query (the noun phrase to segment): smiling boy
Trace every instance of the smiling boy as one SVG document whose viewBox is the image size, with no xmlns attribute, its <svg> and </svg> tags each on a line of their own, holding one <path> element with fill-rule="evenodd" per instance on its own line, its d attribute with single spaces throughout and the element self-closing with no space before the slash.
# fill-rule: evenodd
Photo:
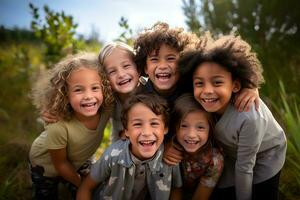
<svg viewBox="0 0 300 200">
<path fill-rule="evenodd" d="M 90 175 L 85 179 L 77 194 L 77 199 L 86 199 L 91 197 L 93 189 L 99 186 L 94 194 L 94 198 L 99 199 L 104 199 L 108 198 L 117 199 L 159 199 L 180 198 L 180 188 L 182 184 L 180 172 L 178 165 L 172 167 L 162 162 L 164 136 L 168 131 L 168 107 L 166 101 L 158 96 L 153 94 L 139 94 L 129 98 L 125 103 L 123 111 L 122 120 L 125 130 L 125 135 L 129 138 L 125 140 L 119 140 L 111 145 L 104 153 L 100 159 L 92 167 Z"/>
</svg>

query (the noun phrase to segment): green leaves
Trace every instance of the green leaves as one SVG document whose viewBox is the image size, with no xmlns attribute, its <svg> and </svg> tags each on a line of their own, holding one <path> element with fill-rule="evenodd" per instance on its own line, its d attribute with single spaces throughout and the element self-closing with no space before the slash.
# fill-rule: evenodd
<svg viewBox="0 0 300 200">
<path fill-rule="evenodd" d="M 48 67 L 59 61 L 63 57 L 70 53 L 73 53 L 77 51 L 77 46 L 78 42 L 75 38 L 76 29 L 78 25 L 73 21 L 73 17 L 66 15 L 63 11 L 59 12 L 55 12 L 50 9 L 46 4 L 43 8 L 45 15 L 45 19 L 41 19 L 39 9 L 34 6 L 34 5 L 30 3 L 29 6 L 31 10 L 32 16 L 33 18 L 31 23 L 31 27 L 37 37 L 41 39 L 46 46 L 45 59 L 46 64 Z"/>
</svg>

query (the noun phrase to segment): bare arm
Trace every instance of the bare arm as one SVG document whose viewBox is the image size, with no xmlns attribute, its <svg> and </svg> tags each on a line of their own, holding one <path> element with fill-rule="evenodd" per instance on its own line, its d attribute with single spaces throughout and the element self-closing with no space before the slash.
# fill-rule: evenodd
<svg viewBox="0 0 300 200">
<path fill-rule="evenodd" d="M 171 142 L 170 142 L 165 145 L 164 153 L 163 158 L 163 160 L 169 165 L 176 165 L 181 162 L 181 161 L 183 158 L 182 152 L 181 152 L 173 147 Z"/>
<path fill-rule="evenodd" d="M 209 198 L 214 188 L 210 187 L 207 187 L 199 184 L 194 194 L 192 199 L 195 200 L 209 200 Z"/>
<path fill-rule="evenodd" d="M 68 161 L 67 157 L 66 148 L 62 148 L 64 149 L 58 149 L 52 150 L 54 149 L 49 149 L 49 151 L 51 158 L 53 164 L 55 168 L 59 175 L 63 177 L 66 180 L 70 182 L 76 186 L 79 187 L 80 183 L 81 183 L 81 179 L 80 175 L 76 172 L 76 170 L 72 164 Z"/>
<path fill-rule="evenodd" d="M 88 200 L 92 199 L 92 193 L 93 189 L 97 186 L 97 183 L 92 179 L 90 175 L 88 175 L 83 181 L 79 188 L 77 192 L 76 199 L 77 200 Z"/>
<path fill-rule="evenodd" d="M 253 89 L 247 88 L 243 88 L 240 92 L 236 94 L 235 101 L 234 106 L 235 104 L 236 109 L 240 112 L 245 111 L 249 111 L 251 106 L 252 106 L 254 102 L 256 110 L 258 110 L 259 106 L 259 92 L 257 88 Z"/>
</svg>

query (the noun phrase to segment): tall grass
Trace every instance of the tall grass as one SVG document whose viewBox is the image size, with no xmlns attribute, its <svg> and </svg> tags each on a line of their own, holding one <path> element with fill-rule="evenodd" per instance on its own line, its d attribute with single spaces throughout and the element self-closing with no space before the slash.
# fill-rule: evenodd
<svg viewBox="0 0 300 200">
<path fill-rule="evenodd" d="M 290 96 L 287 94 L 283 83 L 279 81 L 280 89 L 279 95 L 281 104 L 279 105 L 272 104 L 278 114 L 283 125 L 287 138 L 287 151 L 286 162 L 284 167 L 282 171 L 282 175 L 280 187 L 280 191 L 285 195 L 285 199 L 300 199 L 300 190 L 299 192 L 300 184 L 300 120 L 299 99 L 295 96 Z"/>
</svg>

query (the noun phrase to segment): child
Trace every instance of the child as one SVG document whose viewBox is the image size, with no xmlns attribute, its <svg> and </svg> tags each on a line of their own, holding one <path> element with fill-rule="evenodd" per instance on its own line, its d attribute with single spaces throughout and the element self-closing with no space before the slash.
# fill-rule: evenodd
<svg viewBox="0 0 300 200">
<path fill-rule="evenodd" d="M 280 172 L 284 164 L 286 149 L 286 138 L 283 130 L 274 118 L 267 106 L 260 99 L 260 106 L 257 111 L 252 107 L 249 112 L 239 112 L 233 107 L 232 100 L 236 93 L 245 88 L 257 88 L 263 81 L 261 64 L 247 43 L 237 36 L 229 35 L 207 43 L 200 50 L 192 52 L 186 54 L 179 63 L 180 70 L 185 71 L 186 80 L 189 80 L 193 86 L 194 96 L 206 111 L 214 113 L 218 119 L 216 126 L 215 136 L 222 146 L 225 154 L 224 163 L 224 169 L 216 193 L 215 199 L 277 199 Z"/>
<path fill-rule="evenodd" d="M 179 167 L 170 167 L 162 162 L 163 142 L 164 135 L 168 130 L 168 112 L 167 103 L 161 98 L 153 94 L 141 94 L 134 95 L 127 100 L 124 106 L 122 117 L 122 122 L 125 129 L 125 135 L 129 138 L 125 140 L 119 140 L 111 145 L 104 153 L 100 159 L 92 167 L 91 172 L 84 181 L 80 187 L 77 194 L 77 199 L 91 199 L 92 191 L 99 183 L 99 186 L 95 193 L 95 198 L 100 199 L 169 199 L 171 188 L 172 190 L 171 197 L 180 197 L 180 195 L 175 195 L 181 186 L 181 179 Z"/>
<path fill-rule="evenodd" d="M 177 67 L 177 62 L 181 54 L 186 51 L 195 49 L 197 44 L 199 43 L 199 39 L 195 34 L 185 31 L 181 28 L 170 28 L 168 24 L 160 22 L 158 22 L 149 29 L 145 29 L 145 31 L 140 33 L 134 43 L 134 51 L 136 52 L 135 61 L 139 70 L 143 75 L 147 75 L 149 78 L 147 83 L 139 88 L 139 92 L 146 92 L 155 93 L 163 97 L 168 101 L 170 108 L 172 108 L 173 103 L 177 97 L 186 92 L 185 84 L 179 83 L 179 73 Z M 259 102 L 254 99 L 259 99 L 257 89 L 250 89 L 244 88 L 234 101 L 236 106 L 240 111 L 244 110 L 247 111 L 254 101 L 255 101 L 257 108 Z M 169 145 L 166 145 L 166 151 L 164 160 L 169 164 L 176 165 L 181 161 L 182 157 L 179 152 L 172 148 L 170 150 Z M 170 132 L 165 136 L 165 140 L 168 142 L 174 133 Z"/>
<path fill-rule="evenodd" d="M 173 146 L 177 149 L 183 152 L 183 159 L 180 164 L 183 178 L 183 195 L 185 199 L 208 200 L 222 172 L 223 166 L 223 156 L 219 148 L 215 143 L 213 138 L 215 121 L 212 115 L 205 111 L 199 103 L 194 98 L 192 94 L 185 94 L 176 99 L 174 105 L 174 109 L 172 114 L 173 132 L 176 132 L 176 137 L 173 138 Z"/>
<path fill-rule="evenodd" d="M 109 80 L 114 93 L 115 101 L 115 105 L 113 110 L 112 119 L 112 132 L 111 137 L 112 143 L 119 139 L 122 134 L 123 130 L 123 126 L 121 122 L 121 111 L 125 100 L 134 93 L 139 83 L 139 74 L 140 74 L 137 70 L 136 64 L 134 62 L 134 56 L 133 49 L 125 43 L 119 42 L 116 42 L 107 44 L 103 47 L 99 55 L 99 61 L 101 65 L 106 73 Z"/>
<path fill-rule="evenodd" d="M 30 151 L 31 176 L 35 192 L 34 195 L 36 199 L 58 199 L 57 188 L 59 182 L 68 182 L 72 189 L 73 197 L 75 199 L 76 189 L 80 184 L 84 175 L 80 172 L 81 168 L 88 169 L 85 163 L 95 152 L 102 140 L 104 129 L 108 120 L 110 115 L 109 108 L 112 101 L 112 93 L 104 72 L 102 72 L 98 64 L 97 58 L 94 54 L 84 53 L 69 56 L 58 63 L 43 77 L 37 82 L 33 91 L 33 99 L 38 109 L 47 109 L 49 113 L 61 120 L 47 126 L 45 131 L 33 142 Z"/>
</svg>

